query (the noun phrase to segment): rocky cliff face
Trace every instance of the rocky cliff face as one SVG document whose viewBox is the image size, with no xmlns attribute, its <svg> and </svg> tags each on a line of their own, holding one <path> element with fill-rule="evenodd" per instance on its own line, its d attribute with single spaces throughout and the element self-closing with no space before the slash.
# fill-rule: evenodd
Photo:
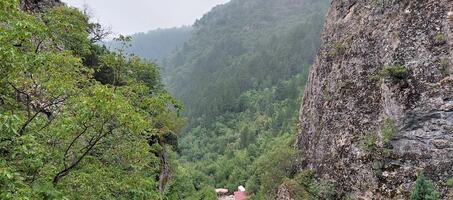
<svg viewBox="0 0 453 200">
<path fill-rule="evenodd" d="M 333 0 L 322 36 L 322 45 L 312 70 L 300 113 L 300 123 L 297 144 L 302 162 L 300 169 L 314 169 L 320 178 L 336 181 L 338 199 L 349 197 L 356 199 L 407 199 L 411 188 L 416 180 L 417 172 L 423 171 L 426 176 L 434 182 L 436 187 L 444 198 L 453 198 L 446 184 L 446 180 L 453 175 L 453 0 Z"/>
</svg>

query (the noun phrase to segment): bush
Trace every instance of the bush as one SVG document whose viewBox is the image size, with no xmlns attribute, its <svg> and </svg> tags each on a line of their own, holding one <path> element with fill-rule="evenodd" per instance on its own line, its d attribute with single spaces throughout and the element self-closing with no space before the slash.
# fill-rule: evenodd
<svg viewBox="0 0 453 200">
<path fill-rule="evenodd" d="M 293 170 L 296 152 L 291 146 L 282 145 L 281 146 L 272 150 L 268 152 L 264 155 L 259 158 L 255 164 L 256 171 L 255 172 L 259 182 L 255 184 L 260 185 L 259 191 L 266 192 L 270 197 L 274 196 L 277 192 L 278 188 L 286 177 L 290 176 Z"/>
<path fill-rule="evenodd" d="M 397 80 L 401 80 L 407 78 L 408 74 L 408 70 L 403 66 L 398 64 L 394 65 L 386 66 L 380 71 L 380 77 L 385 78 L 387 78 Z"/>
<path fill-rule="evenodd" d="M 344 54 L 346 50 L 346 46 L 342 43 L 336 43 L 331 51 L 329 52 L 330 56 L 334 57 Z"/>
<path fill-rule="evenodd" d="M 377 148 L 376 141 L 376 136 L 372 133 L 370 132 L 365 134 L 362 138 L 361 148 L 366 151 L 372 151 L 376 149 Z"/>
<path fill-rule="evenodd" d="M 198 197 L 195 199 L 212 200 L 216 200 L 217 198 L 217 196 L 215 192 L 215 188 L 211 186 L 203 186 L 198 192 Z"/>
<path fill-rule="evenodd" d="M 386 118 L 383 123 L 383 125 L 381 129 L 382 141 L 383 143 L 387 143 L 394 137 L 397 132 L 397 129 L 394 120 L 390 119 L 391 118 Z"/>
<path fill-rule="evenodd" d="M 450 63 L 449 59 L 445 58 L 441 60 L 440 63 L 440 69 L 441 73 L 445 76 L 449 74 L 450 72 L 449 67 Z"/>
<path fill-rule="evenodd" d="M 417 179 L 415 184 L 411 192 L 410 200 L 437 200 L 441 199 L 439 194 L 435 189 L 431 181 L 430 181 L 422 174 L 420 174 Z"/>
<path fill-rule="evenodd" d="M 445 44 L 446 40 L 446 39 L 444 35 L 440 33 L 435 34 L 433 37 L 433 41 L 434 39 L 435 44 L 440 45 Z"/>
<path fill-rule="evenodd" d="M 292 179 L 285 179 L 284 183 L 288 189 L 292 198 L 296 200 L 302 200 L 323 199 L 334 199 L 336 185 L 332 182 L 328 180 L 323 179 L 317 180 L 315 177 L 315 171 L 311 170 L 304 170 L 299 173 Z"/>
<path fill-rule="evenodd" d="M 374 161 L 372 164 L 371 168 L 372 168 L 373 173 L 376 177 L 380 177 L 382 176 L 384 164 L 380 161 Z"/>
<path fill-rule="evenodd" d="M 453 177 L 450 177 L 447 181 L 447 186 L 452 187 L 453 187 Z"/>
</svg>

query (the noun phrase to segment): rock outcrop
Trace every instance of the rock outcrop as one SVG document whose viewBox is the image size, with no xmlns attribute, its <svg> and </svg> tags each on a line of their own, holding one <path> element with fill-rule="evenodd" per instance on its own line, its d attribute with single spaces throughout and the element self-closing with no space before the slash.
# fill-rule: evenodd
<svg viewBox="0 0 453 200">
<path fill-rule="evenodd" d="M 322 35 L 322 44 L 316 60 L 311 72 L 300 113 L 299 131 L 296 145 L 300 152 L 301 163 L 299 169 L 314 169 L 318 177 L 336 182 L 337 199 L 350 197 L 354 199 L 407 199 L 418 173 L 422 171 L 434 184 L 444 198 L 451 192 L 446 185 L 447 178 L 453 177 L 453 0 L 333 0 Z"/>
<path fill-rule="evenodd" d="M 53 6 L 61 4 L 61 1 L 59 0 L 21 0 L 20 7 L 23 10 L 31 12 L 39 11 L 51 6 Z"/>
<path fill-rule="evenodd" d="M 291 192 L 289 190 L 290 187 L 285 184 L 283 184 L 278 188 L 277 199 L 280 200 L 293 200 L 295 199 L 291 197 Z"/>
</svg>

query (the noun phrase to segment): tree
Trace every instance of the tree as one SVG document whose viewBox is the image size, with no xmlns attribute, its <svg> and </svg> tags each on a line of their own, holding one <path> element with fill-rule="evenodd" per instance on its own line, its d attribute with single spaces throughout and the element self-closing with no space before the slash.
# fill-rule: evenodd
<svg viewBox="0 0 453 200">
<path fill-rule="evenodd" d="M 0 199 L 160 199 L 159 186 L 163 169 L 162 155 L 175 145 L 176 133 L 181 125 L 181 121 L 177 114 L 182 107 L 163 87 L 157 66 L 130 55 L 110 52 L 94 44 L 89 35 L 90 25 L 88 17 L 76 9 L 67 7 L 63 4 L 30 13 L 20 10 L 18 0 L 0 2 L 0 114 Z M 154 137 L 158 142 L 151 142 Z"/>
<path fill-rule="evenodd" d="M 437 200 L 441 199 L 439 194 L 435 189 L 431 181 L 430 181 L 422 174 L 420 174 L 417 178 L 417 179 L 413 188 L 411 192 L 411 197 L 410 195 L 411 200 Z"/>
</svg>

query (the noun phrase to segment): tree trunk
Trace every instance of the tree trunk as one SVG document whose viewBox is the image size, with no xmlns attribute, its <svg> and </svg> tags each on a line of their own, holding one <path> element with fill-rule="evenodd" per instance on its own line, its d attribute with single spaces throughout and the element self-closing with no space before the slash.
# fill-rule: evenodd
<svg viewBox="0 0 453 200">
<path fill-rule="evenodd" d="M 165 148 L 164 144 L 159 144 L 162 146 L 162 150 L 158 153 L 158 156 L 160 160 L 160 166 L 159 185 L 159 189 L 160 193 L 163 193 L 165 189 L 166 183 L 167 185 L 169 178 L 170 180 L 170 172 L 167 154 Z"/>
</svg>

